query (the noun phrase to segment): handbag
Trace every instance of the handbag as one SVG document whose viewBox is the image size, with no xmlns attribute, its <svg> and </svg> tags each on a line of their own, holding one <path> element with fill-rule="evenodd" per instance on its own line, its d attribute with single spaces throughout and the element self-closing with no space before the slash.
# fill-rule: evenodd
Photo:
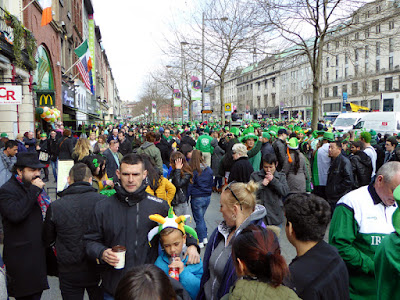
<svg viewBox="0 0 400 300">
<path fill-rule="evenodd" d="M 186 202 L 186 196 L 182 188 L 179 188 L 179 190 L 177 190 L 173 200 L 172 199 L 172 203 L 173 207 L 175 205 L 181 204 Z"/>
<path fill-rule="evenodd" d="M 41 151 L 40 150 L 39 156 L 39 160 L 42 161 L 47 162 L 49 158 L 49 154 L 45 152 Z"/>
</svg>

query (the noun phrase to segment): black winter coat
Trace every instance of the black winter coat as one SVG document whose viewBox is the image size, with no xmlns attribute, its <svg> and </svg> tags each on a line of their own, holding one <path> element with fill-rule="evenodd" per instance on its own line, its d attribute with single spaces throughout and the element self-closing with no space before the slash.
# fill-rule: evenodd
<svg viewBox="0 0 400 300">
<path fill-rule="evenodd" d="M 188 187 L 190 183 L 191 176 L 189 173 L 185 173 L 183 177 L 181 177 L 181 170 L 179 169 L 174 169 L 176 170 L 172 170 L 169 176 L 169 179 L 171 179 L 176 188 L 176 192 L 173 201 L 172 199 L 172 204 L 173 206 L 178 204 L 187 202 L 188 200 Z"/>
<path fill-rule="evenodd" d="M 118 150 L 124 157 L 127 154 L 132 153 L 132 144 L 126 137 L 125 140 L 121 143 L 120 141 L 119 146 L 119 150 Z"/>
<path fill-rule="evenodd" d="M 39 156 L 40 152 L 44 152 L 49 154 L 49 159 L 46 161 L 40 161 L 45 164 L 49 164 L 50 162 L 50 140 L 46 139 L 47 140 L 40 140 L 39 144 L 40 150 L 39 149 L 38 154 Z"/>
<path fill-rule="evenodd" d="M 161 156 L 164 165 L 169 166 L 170 162 L 170 156 L 172 152 L 172 147 L 170 143 L 166 140 L 163 138 L 161 138 L 160 142 L 154 145 L 160 150 Z"/>
<path fill-rule="evenodd" d="M 57 139 L 50 139 L 52 138 L 48 139 L 49 143 L 49 152 L 52 161 L 56 161 L 57 160 L 58 150 L 57 152 L 58 146 Z"/>
<path fill-rule="evenodd" d="M 193 147 L 195 147 L 196 143 L 192 137 L 185 134 L 181 139 L 180 145 L 179 146 L 181 150 L 183 148 L 181 147 L 185 144 L 187 144 Z"/>
<path fill-rule="evenodd" d="M 351 162 L 345 157 L 341 153 L 336 159 L 332 160 L 331 165 L 329 169 L 328 174 L 326 189 L 326 193 L 328 202 L 332 203 L 336 203 L 340 198 L 352 190 L 354 183 L 352 168 Z"/>
<path fill-rule="evenodd" d="M 272 145 L 275 152 L 276 158 L 277 156 L 278 163 L 277 167 L 277 171 L 281 171 L 282 170 L 285 163 L 287 163 L 286 157 L 287 153 L 287 148 L 286 143 L 279 138 L 277 138 L 275 142 Z"/>
<path fill-rule="evenodd" d="M 66 137 L 64 136 L 58 140 L 58 156 L 59 160 L 72 160 L 72 155 L 74 147 L 74 142 L 72 138 L 73 137 Z"/>
<path fill-rule="evenodd" d="M 154 264 L 158 256 L 158 247 L 159 237 L 157 234 L 149 244 L 147 235 L 154 227 L 158 227 L 158 223 L 150 220 L 149 215 L 154 214 L 167 215 L 169 207 L 167 202 L 161 199 L 155 197 L 145 192 L 146 185 L 142 185 L 135 193 L 128 193 L 121 187 L 119 183 L 115 183 L 116 194 L 96 204 L 94 214 L 89 225 L 89 229 L 84 238 L 86 242 L 86 252 L 89 257 L 94 260 L 98 259 L 102 263 L 106 265 L 102 275 L 102 284 L 106 292 L 113 295 L 118 283 L 125 273 L 134 267 L 149 263 Z M 101 259 L 104 250 L 116 245 L 122 245 L 126 247 L 125 267 L 119 270 L 107 264 Z M 187 240 L 187 246 L 197 244 L 191 235 Z"/>
<path fill-rule="evenodd" d="M 275 154 L 274 148 L 273 148 L 271 143 L 269 142 L 267 142 L 262 144 L 261 153 L 262 151 L 262 156 L 263 158 L 265 154 Z"/>
<path fill-rule="evenodd" d="M 354 178 L 354 187 L 355 189 L 369 184 L 371 182 L 372 168 L 372 163 L 371 159 L 365 152 L 361 151 L 357 151 L 355 154 L 350 156 L 349 158 L 351 162 L 352 166 L 352 170 Z"/>
<path fill-rule="evenodd" d="M 250 177 L 254 170 L 252 166 L 247 157 L 239 157 L 234 163 L 231 169 L 230 174 L 228 179 L 228 183 L 232 182 L 233 181 L 245 183 L 249 183 Z"/>
<path fill-rule="evenodd" d="M 42 213 L 39 205 L 37 199 L 42 190 L 34 185 L 21 185 L 13 175 L 0 189 L 0 212 L 3 218 L 4 238 L 4 247 L 3 256 L 7 271 L 8 290 L 9 296 L 16 297 L 21 297 L 31 295 L 42 291 L 49 288 L 47 280 L 46 261 L 45 249 L 42 242 L 42 232 L 43 222 Z"/>
<path fill-rule="evenodd" d="M 94 271 L 95 265 L 93 262 L 89 263 L 86 256 L 83 237 L 87 230 L 89 222 L 93 214 L 96 203 L 107 198 L 106 196 L 100 194 L 87 182 L 76 182 L 60 193 L 61 198 L 50 204 L 46 214 L 43 231 L 43 239 L 46 246 L 55 244 L 57 252 L 57 260 L 60 272 L 83 272 Z"/>
</svg>

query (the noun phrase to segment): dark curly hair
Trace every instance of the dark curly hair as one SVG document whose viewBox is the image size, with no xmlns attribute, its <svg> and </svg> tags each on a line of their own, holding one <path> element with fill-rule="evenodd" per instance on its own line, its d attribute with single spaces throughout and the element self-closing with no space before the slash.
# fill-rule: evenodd
<svg viewBox="0 0 400 300">
<path fill-rule="evenodd" d="M 326 200 L 313 194 L 305 194 L 297 193 L 289 195 L 284 203 L 284 209 L 287 221 L 286 227 L 291 222 L 297 239 L 301 241 L 321 241 L 324 237 L 328 223 L 330 222 L 331 212 L 330 206 Z"/>
</svg>

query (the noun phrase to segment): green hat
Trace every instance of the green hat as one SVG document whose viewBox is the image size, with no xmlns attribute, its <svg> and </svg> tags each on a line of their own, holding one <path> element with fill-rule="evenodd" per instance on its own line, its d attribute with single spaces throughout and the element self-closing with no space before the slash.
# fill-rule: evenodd
<svg viewBox="0 0 400 300">
<path fill-rule="evenodd" d="M 235 136 L 239 136 L 240 132 L 239 128 L 235 127 L 231 127 L 230 130 L 230 132 L 234 134 Z"/>
<path fill-rule="evenodd" d="M 253 123 L 253 127 L 256 128 L 262 127 L 261 126 L 261 125 L 257 123 Z"/>
<path fill-rule="evenodd" d="M 299 132 L 303 129 L 299 126 L 297 125 L 295 126 L 294 127 L 294 131 Z"/>
<path fill-rule="evenodd" d="M 249 139 L 254 139 L 256 143 L 258 140 L 258 136 L 257 136 L 253 133 L 249 133 L 239 139 L 239 141 L 243 143 L 244 142 Z"/>
<path fill-rule="evenodd" d="M 272 137 L 271 136 L 268 132 L 263 132 L 262 135 L 263 138 L 267 138 L 268 140 Z"/>
<path fill-rule="evenodd" d="M 1 133 L 0 137 L 3 138 L 3 137 L 8 138 L 8 134 L 4 132 L 2 133 Z"/>
<path fill-rule="evenodd" d="M 397 187 L 396 187 L 393 193 L 393 196 L 397 204 L 397 208 L 393 214 L 392 216 L 392 220 L 393 226 L 395 230 L 399 235 L 400 233 L 400 213 L 399 209 L 400 201 L 400 186 L 399 186 Z"/>
<path fill-rule="evenodd" d="M 334 133 L 330 132 L 324 132 L 323 137 L 323 139 L 331 142 L 335 141 L 335 138 Z"/>
<path fill-rule="evenodd" d="M 204 130 L 205 133 L 210 133 L 210 129 L 207 125 Z"/>
<path fill-rule="evenodd" d="M 274 125 L 270 127 L 269 132 L 269 133 L 275 137 L 276 137 L 278 131 L 278 127 L 275 125 Z"/>
<path fill-rule="evenodd" d="M 372 129 L 369 131 L 372 137 L 376 136 L 377 134 L 375 130 Z"/>
<path fill-rule="evenodd" d="M 39 136 L 42 137 L 47 137 L 46 133 L 43 133 Z"/>
<path fill-rule="evenodd" d="M 299 148 L 299 140 L 297 138 L 293 137 L 289 139 L 287 147 L 290 149 L 295 150 Z"/>
<path fill-rule="evenodd" d="M 227 126 L 224 127 L 225 131 L 229 131 L 229 127 Z"/>
</svg>

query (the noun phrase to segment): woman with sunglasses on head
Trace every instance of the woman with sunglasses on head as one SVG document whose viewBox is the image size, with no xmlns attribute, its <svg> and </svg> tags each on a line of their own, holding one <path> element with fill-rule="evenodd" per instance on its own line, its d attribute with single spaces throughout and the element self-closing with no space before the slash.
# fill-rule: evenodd
<svg viewBox="0 0 400 300">
<path fill-rule="evenodd" d="M 281 254 L 278 238 L 272 231 L 256 225 L 250 225 L 238 234 L 233 242 L 232 249 L 232 259 L 236 270 L 236 274 L 239 279 L 231 289 L 229 294 L 225 295 L 222 300 L 256 299 L 261 300 L 273 299 L 292 300 L 300 299 L 292 289 L 282 285 L 284 277 L 288 275 L 289 271 L 287 264 Z"/>
<path fill-rule="evenodd" d="M 251 180 L 249 183 L 243 183 L 233 182 L 226 186 L 221 195 L 220 204 L 220 211 L 224 219 L 218 226 L 211 235 L 204 255 L 203 266 L 204 271 L 199 292 L 197 299 L 219 299 L 229 292 L 230 287 L 233 286 L 237 278 L 232 258 L 231 259 L 232 247 L 232 242 L 235 236 L 250 224 L 265 226 L 262 220 L 266 214 L 266 209 L 261 205 L 256 204 L 256 192 L 259 186 Z"/>
</svg>

